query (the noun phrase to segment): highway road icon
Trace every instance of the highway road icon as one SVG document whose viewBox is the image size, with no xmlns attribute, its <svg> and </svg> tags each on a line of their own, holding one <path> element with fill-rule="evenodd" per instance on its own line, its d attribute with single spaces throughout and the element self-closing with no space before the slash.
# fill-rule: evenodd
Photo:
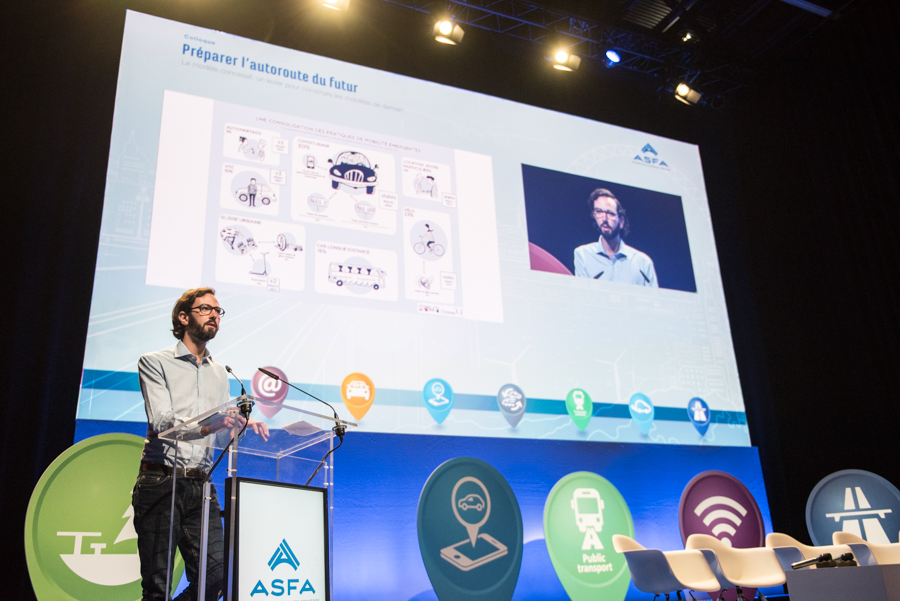
<svg viewBox="0 0 900 601">
<path fill-rule="evenodd" d="M 874 544 L 897 543 L 900 530 L 900 492 L 891 482 L 876 474 L 862 470 L 851 469 L 835 472 L 825 477 L 815 486 L 808 499 L 806 509 L 807 526 L 814 545 L 831 545 L 832 534 L 837 531 L 853 533 Z"/>
<path fill-rule="evenodd" d="M 687 411 L 689 419 L 700 434 L 702 438 L 708 429 L 711 422 L 711 412 L 707 403 L 702 399 L 698 397 L 694 397 L 688 402 Z"/>
</svg>

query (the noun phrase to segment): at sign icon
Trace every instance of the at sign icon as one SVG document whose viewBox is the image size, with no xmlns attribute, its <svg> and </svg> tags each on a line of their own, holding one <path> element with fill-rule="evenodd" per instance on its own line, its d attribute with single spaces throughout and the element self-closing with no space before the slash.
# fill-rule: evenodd
<svg viewBox="0 0 900 601">
<path fill-rule="evenodd" d="M 738 502 L 730 498 L 722 496 L 714 496 L 701 501 L 694 509 L 695 515 L 701 518 L 704 524 L 709 527 L 712 534 L 731 547 L 731 537 L 737 533 L 737 528 L 741 526 L 742 518 L 747 515 L 747 509 Z"/>
<path fill-rule="evenodd" d="M 764 526 L 761 512 L 754 498 L 746 486 L 731 474 L 714 470 L 698 474 L 687 485 L 682 493 L 679 509 L 679 520 L 683 543 L 692 534 L 702 534 L 713 535 L 724 543 L 735 548 L 747 548 L 764 546 Z"/>
<path fill-rule="evenodd" d="M 252 394 L 260 399 L 276 403 L 282 404 L 288 394 L 287 376 L 283 371 L 275 367 L 270 366 L 270 367 L 263 368 L 279 376 L 283 381 L 276 380 L 258 371 L 254 374 L 251 383 Z M 267 418 L 272 418 L 280 409 L 280 405 L 276 406 L 259 403 L 258 406 L 260 410 Z"/>
</svg>

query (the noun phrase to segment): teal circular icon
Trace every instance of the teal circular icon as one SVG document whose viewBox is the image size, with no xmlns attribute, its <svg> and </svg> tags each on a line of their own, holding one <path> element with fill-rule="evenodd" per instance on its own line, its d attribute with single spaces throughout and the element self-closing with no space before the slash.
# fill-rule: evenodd
<svg viewBox="0 0 900 601">
<path fill-rule="evenodd" d="M 461 456 L 445 462 L 434 471 L 426 482 L 419 499 L 417 526 L 420 550 L 429 578 L 440 601 L 509 601 L 515 589 L 522 561 L 523 529 L 520 508 L 511 487 L 497 470 L 482 460 Z"/>
<path fill-rule="evenodd" d="M 423 401 L 427 410 L 437 423 L 440 425 L 449 414 L 453 406 L 454 394 L 452 388 L 448 382 L 439 378 L 435 378 L 428 381 L 424 387 L 423 392 Z"/>
<path fill-rule="evenodd" d="M 622 495 L 607 479 L 590 472 L 576 472 L 565 476 L 554 485 L 544 505 L 544 532 L 548 553 L 555 571 L 571 601 L 586 601 L 600 599 L 607 601 L 623 601 L 630 582 L 630 574 L 624 556 L 613 549 L 612 536 L 618 534 L 634 538 L 634 526 L 630 511 Z"/>
<path fill-rule="evenodd" d="M 632 418 L 640 430 L 644 435 L 648 435 L 652 428 L 655 411 L 654 407 L 648 396 L 642 393 L 636 393 L 629 399 L 629 411 Z"/>
<path fill-rule="evenodd" d="M 136 600 L 142 597 L 140 569 L 131 497 L 144 445 L 143 438 L 129 434 L 111 433 L 89 438 L 67 449 L 47 468 L 33 491 L 27 510 L 25 526 L 25 546 L 27 565 L 36 597 L 41 601 Z M 173 579 L 173 591 L 183 572 L 181 557 L 177 554 Z"/>
</svg>

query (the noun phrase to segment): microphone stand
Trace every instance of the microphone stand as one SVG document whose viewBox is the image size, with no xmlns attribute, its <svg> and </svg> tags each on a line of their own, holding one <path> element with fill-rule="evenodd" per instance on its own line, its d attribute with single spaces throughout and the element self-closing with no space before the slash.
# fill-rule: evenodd
<svg viewBox="0 0 900 601">
<path fill-rule="evenodd" d="M 235 436 L 233 427 L 231 438 L 211 467 L 204 478 L 202 487 L 203 506 L 201 514 L 201 533 L 200 550 L 198 599 L 205 599 L 207 553 L 208 547 L 208 537 L 209 505 L 211 501 L 211 480 L 213 472 L 232 446 L 236 439 L 240 439 L 249 424 L 249 416 L 252 410 L 253 402 L 246 398 L 246 392 L 242 381 L 234 373 L 230 367 L 226 365 L 226 371 L 237 379 L 241 386 L 241 400 L 237 405 L 244 418 L 244 423 L 239 433 Z M 233 545 L 229 557 L 233 558 Z M 227 589 L 231 588 L 230 583 L 226 583 Z M 231 494 L 235 494 L 233 485 Z M 233 523 L 231 532 L 233 537 Z"/>
<path fill-rule="evenodd" d="M 315 400 L 327 406 L 332 410 L 335 420 L 339 420 L 336 410 L 328 403 L 282 378 L 270 371 L 263 368 L 257 368 L 261 373 L 280 382 L 282 382 Z M 342 424 L 336 423 L 333 430 L 340 442 L 337 446 L 327 452 L 305 484 L 308 485 L 313 479 L 329 456 L 343 444 L 346 431 L 346 427 Z"/>
</svg>

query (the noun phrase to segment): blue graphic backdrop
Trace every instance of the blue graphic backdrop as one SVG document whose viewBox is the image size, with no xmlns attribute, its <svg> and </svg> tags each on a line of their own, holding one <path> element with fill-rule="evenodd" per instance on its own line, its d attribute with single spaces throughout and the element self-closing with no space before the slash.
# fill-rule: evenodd
<svg viewBox="0 0 900 601">
<path fill-rule="evenodd" d="M 402 601 L 436 601 L 419 550 L 416 523 L 419 496 L 428 477 L 443 461 L 462 456 L 476 457 L 495 467 L 509 483 L 520 506 L 524 530 L 524 547 L 521 570 L 513 601 L 563 601 L 567 598 L 551 564 L 543 536 L 543 506 L 552 487 L 563 475 L 582 470 L 597 473 L 612 482 L 623 496 L 634 518 L 636 540 L 648 547 L 668 550 L 682 548 L 678 524 L 678 504 L 683 488 L 696 474 L 711 469 L 726 471 L 744 482 L 759 504 L 767 532 L 771 532 L 771 522 L 757 449 L 753 447 L 713 447 L 682 445 L 629 444 L 377 434 L 355 432 L 348 435 L 335 460 L 333 567 L 334 598 L 343 601 L 369 601 L 374 598 Z M 93 435 L 115 430 L 145 435 L 145 424 L 78 420 L 76 442 Z M 645 600 L 647 596 L 631 586 L 626 600 Z"/>
</svg>

